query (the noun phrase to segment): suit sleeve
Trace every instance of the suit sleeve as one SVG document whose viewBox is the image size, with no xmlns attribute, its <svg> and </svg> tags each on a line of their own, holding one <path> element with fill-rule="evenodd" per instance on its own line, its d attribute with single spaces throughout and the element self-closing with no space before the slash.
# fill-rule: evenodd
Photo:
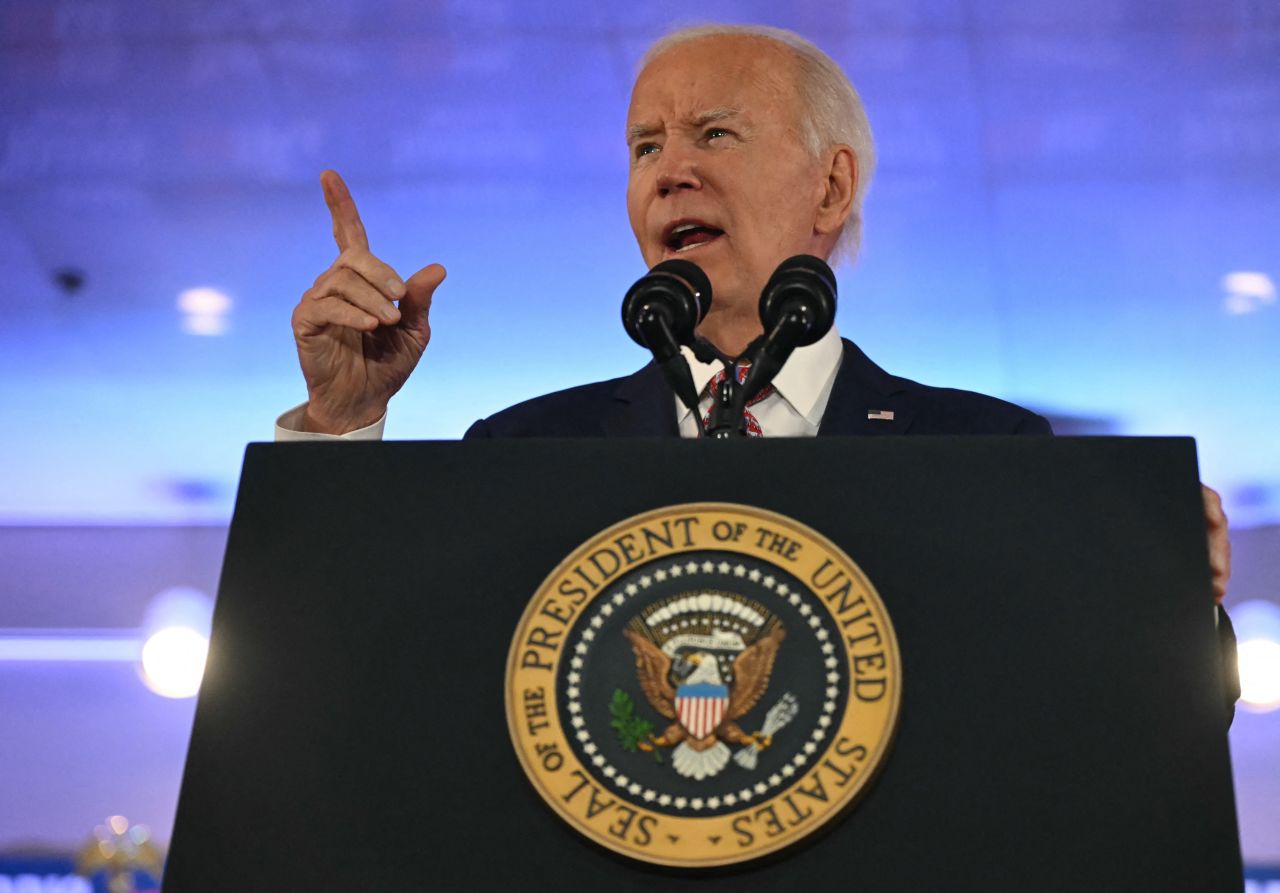
<svg viewBox="0 0 1280 893">
<path fill-rule="evenodd" d="M 1222 606 L 1217 605 L 1217 630 L 1220 660 L 1228 727 L 1233 722 L 1236 703 L 1241 695 L 1237 655 L 1237 638 L 1228 614 Z"/>
<path fill-rule="evenodd" d="M 1011 433 L 1015 435 L 1049 436 L 1053 434 L 1052 428 L 1047 419 L 1040 415 L 1028 412 L 1025 416 L 1018 421 Z"/>
</svg>

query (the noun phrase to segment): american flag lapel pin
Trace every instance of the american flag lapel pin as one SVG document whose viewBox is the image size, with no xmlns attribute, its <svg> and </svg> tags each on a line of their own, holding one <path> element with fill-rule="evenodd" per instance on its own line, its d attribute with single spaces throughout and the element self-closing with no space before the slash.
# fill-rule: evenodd
<svg viewBox="0 0 1280 893">
<path fill-rule="evenodd" d="M 895 416 L 894 412 L 891 410 L 868 410 L 867 417 L 868 420 L 883 420 L 890 421 L 894 420 Z"/>
</svg>

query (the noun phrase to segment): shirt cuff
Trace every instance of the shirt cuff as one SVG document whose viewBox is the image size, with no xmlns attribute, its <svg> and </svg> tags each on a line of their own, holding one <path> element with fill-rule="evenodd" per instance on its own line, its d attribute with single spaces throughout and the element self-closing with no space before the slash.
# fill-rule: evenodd
<svg viewBox="0 0 1280 893">
<path fill-rule="evenodd" d="M 275 421 L 275 442 L 316 441 L 377 441 L 383 438 L 386 414 L 368 426 L 339 435 L 315 432 L 303 431 L 303 419 L 308 403 L 303 403 L 285 412 Z"/>
</svg>

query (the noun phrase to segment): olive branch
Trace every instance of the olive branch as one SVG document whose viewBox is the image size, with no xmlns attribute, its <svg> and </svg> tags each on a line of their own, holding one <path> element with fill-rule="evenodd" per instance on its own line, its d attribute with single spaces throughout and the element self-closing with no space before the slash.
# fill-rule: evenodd
<svg viewBox="0 0 1280 893">
<path fill-rule="evenodd" d="M 615 689 L 609 704 L 609 709 L 611 716 L 610 726 L 616 731 L 620 747 L 632 753 L 640 749 L 640 744 L 652 736 L 653 724 L 646 719 L 636 716 L 634 701 L 628 693 L 621 689 Z M 663 763 L 663 757 L 656 747 L 651 750 L 657 763 Z"/>
</svg>

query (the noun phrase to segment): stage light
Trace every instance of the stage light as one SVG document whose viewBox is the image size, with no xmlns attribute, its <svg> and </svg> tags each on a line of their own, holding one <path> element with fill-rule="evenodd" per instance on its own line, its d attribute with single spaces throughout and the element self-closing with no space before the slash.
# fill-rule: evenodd
<svg viewBox="0 0 1280 893">
<path fill-rule="evenodd" d="M 212 609 L 211 599 L 200 591 L 183 587 L 166 589 L 155 596 L 148 607 L 143 630 L 143 643 L 140 656 L 140 671 L 144 682 L 154 693 L 171 698 L 192 697 L 198 692 L 206 661 Z"/>
<path fill-rule="evenodd" d="M 1241 686 L 1241 703 L 1248 711 L 1262 713 L 1280 708 L 1280 605 L 1264 600 L 1250 600 L 1234 606 L 1231 611 L 1238 636 L 1238 664 Z"/>
<path fill-rule="evenodd" d="M 1223 306 L 1227 313 L 1233 315 L 1240 315 L 1253 312 L 1265 305 L 1276 303 L 1277 293 L 1275 284 L 1267 274 L 1259 272 L 1240 271 L 1229 273 L 1222 278 L 1222 287 L 1225 294 Z"/>
<path fill-rule="evenodd" d="M 197 694 L 203 675 L 208 648 L 208 639 L 200 633 L 187 627 L 177 626 L 163 628 L 151 634 L 142 646 L 141 663 L 144 681 L 153 692 L 168 698 L 187 698 Z"/>
<path fill-rule="evenodd" d="M 224 315 L 230 311 L 232 304 L 231 297 L 216 289 L 205 287 L 187 289 L 178 296 L 178 307 L 184 314 L 199 316 L 219 316 Z"/>
<path fill-rule="evenodd" d="M 232 299 L 225 293 L 213 288 L 200 287 L 186 290 L 179 295 L 177 302 L 179 310 L 183 313 L 183 330 L 190 334 L 206 336 L 224 335 L 228 328 L 228 316 L 233 304 Z"/>
<path fill-rule="evenodd" d="M 1251 639 L 1238 644 L 1238 657 L 1242 692 L 1241 699 L 1246 707 L 1256 712 L 1267 712 L 1280 707 L 1280 643 L 1265 639 Z"/>
</svg>

